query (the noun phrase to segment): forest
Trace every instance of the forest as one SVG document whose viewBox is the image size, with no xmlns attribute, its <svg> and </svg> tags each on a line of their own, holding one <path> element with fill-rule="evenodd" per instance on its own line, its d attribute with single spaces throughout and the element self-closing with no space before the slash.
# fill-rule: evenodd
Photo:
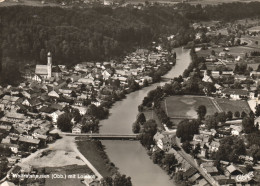
<svg viewBox="0 0 260 186">
<path fill-rule="evenodd" d="M 100 6 L 87 8 L 35 7 L 23 6 L 1 7 L 0 10 L 0 70 L 0 83 L 12 84 L 20 79 L 20 74 L 21 68 L 27 65 L 46 64 L 46 53 L 51 50 L 54 65 L 61 64 L 72 66 L 78 63 L 86 61 L 103 61 L 113 59 L 118 60 L 127 53 L 133 51 L 137 48 L 149 48 L 152 41 L 161 42 L 165 44 L 168 50 L 180 46 L 184 45 L 195 39 L 195 31 L 189 26 L 191 22 L 202 20 L 219 20 L 228 21 L 232 19 L 238 19 L 252 17 L 258 15 L 260 11 L 260 3 L 254 2 L 245 4 L 243 3 L 232 3 L 214 6 L 207 6 L 203 7 L 199 5 L 193 6 L 185 3 L 181 3 L 174 6 L 163 6 L 159 5 L 151 6 L 146 6 L 140 10 L 133 7 L 104 7 Z M 175 35 L 174 39 L 168 42 L 166 38 L 171 35 Z"/>
<path fill-rule="evenodd" d="M 232 3 L 225 3 L 217 5 L 208 5 L 204 7 L 203 7 L 199 4 L 195 6 L 193 6 L 187 3 L 181 3 L 176 5 L 178 10 L 182 12 L 182 13 L 187 19 L 197 21 L 206 21 L 215 20 L 228 22 L 240 19 L 249 18 L 259 16 L 260 8 L 260 2 L 252 2 L 246 3 L 238 2 L 234 2 Z"/>
<path fill-rule="evenodd" d="M 189 40 L 189 21 L 180 15 L 172 8 L 156 7 L 149 7 L 144 10 L 140 10 L 132 8 L 120 8 L 112 9 L 111 7 L 77 8 L 42 7 L 14 6 L 16 7 L 1 7 L 0 10 L 1 23 L 0 27 L 1 37 L 1 56 L 3 72 L 2 78 L 11 79 L 16 77 L 10 77 L 11 72 L 13 75 L 18 68 L 27 64 L 46 64 L 46 52 L 52 51 L 54 65 L 61 64 L 71 66 L 84 61 L 99 61 L 112 59 L 116 59 L 128 52 L 132 51 L 138 47 L 147 47 L 153 41 L 158 41 L 158 38 L 173 34 L 180 32 L 185 37 L 180 37 L 178 45 L 182 45 Z M 184 34 L 184 30 L 188 31 Z"/>
</svg>

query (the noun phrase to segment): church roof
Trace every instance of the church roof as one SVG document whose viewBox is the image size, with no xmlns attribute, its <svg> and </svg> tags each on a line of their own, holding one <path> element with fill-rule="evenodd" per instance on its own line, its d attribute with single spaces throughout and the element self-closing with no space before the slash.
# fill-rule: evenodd
<svg viewBox="0 0 260 186">
<path fill-rule="evenodd" d="M 47 69 L 47 65 L 36 65 L 35 72 L 35 74 L 42 75 L 47 75 L 48 73 Z"/>
</svg>

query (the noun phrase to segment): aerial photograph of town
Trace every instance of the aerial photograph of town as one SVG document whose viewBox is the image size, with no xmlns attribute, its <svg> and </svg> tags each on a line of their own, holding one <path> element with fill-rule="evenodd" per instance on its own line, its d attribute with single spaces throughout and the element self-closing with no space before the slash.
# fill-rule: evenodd
<svg viewBox="0 0 260 186">
<path fill-rule="evenodd" d="M 0 0 L 0 186 L 252 186 L 260 186 L 260 0 Z"/>
</svg>

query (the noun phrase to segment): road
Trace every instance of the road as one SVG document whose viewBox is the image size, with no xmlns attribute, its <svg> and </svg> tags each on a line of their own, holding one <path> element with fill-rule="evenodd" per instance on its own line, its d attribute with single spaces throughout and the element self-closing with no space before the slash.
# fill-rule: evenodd
<svg viewBox="0 0 260 186">
<path fill-rule="evenodd" d="M 92 171 L 93 173 L 94 171 L 94 173 L 98 178 L 98 180 L 101 180 L 103 177 L 96 169 L 85 157 L 86 156 L 82 155 L 82 153 L 77 149 L 79 148 L 75 147 L 73 149 L 75 153 L 79 154 L 78 155 L 82 160 Z"/>
<path fill-rule="evenodd" d="M 177 140 L 175 136 L 174 142 L 175 140 L 175 144 L 182 150 L 177 151 L 186 161 L 200 172 L 200 173 L 208 182 L 209 183 L 214 186 L 216 186 L 218 185 L 214 182 L 213 181 L 211 178 L 209 178 L 201 168 L 201 167 L 198 166 L 195 162 L 194 158 L 190 155 L 185 152 L 182 148 L 180 143 L 178 139 Z"/>
</svg>

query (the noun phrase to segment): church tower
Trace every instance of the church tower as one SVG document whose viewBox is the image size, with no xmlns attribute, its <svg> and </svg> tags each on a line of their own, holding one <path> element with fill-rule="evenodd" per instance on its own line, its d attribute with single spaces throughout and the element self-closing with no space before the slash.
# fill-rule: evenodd
<svg viewBox="0 0 260 186">
<path fill-rule="evenodd" d="M 47 71 L 48 75 L 47 73 L 47 78 L 50 79 L 52 74 L 52 57 L 51 52 L 48 52 L 47 57 L 47 62 L 48 60 L 47 67 Z"/>
</svg>

